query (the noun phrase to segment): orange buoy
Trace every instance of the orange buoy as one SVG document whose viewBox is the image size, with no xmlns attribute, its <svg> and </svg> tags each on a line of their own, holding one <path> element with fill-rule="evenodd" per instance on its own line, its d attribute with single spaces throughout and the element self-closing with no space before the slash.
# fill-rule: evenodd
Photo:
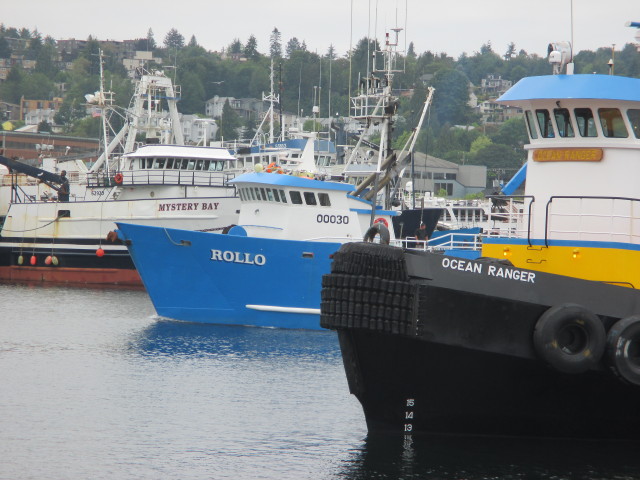
<svg viewBox="0 0 640 480">
<path fill-rule="evenodd" d="M 52 256 L 48 256 L 45 258 L 45 262 L 43 262 L 47 265 L 50 265 L 52 262 Z"/>
<path fill-rule="evenodd" d="M 96 250 L 96 255 L 99 257 L 103 257 L 105 253 L 103 249 L 101 247 Z"/>
<path fill-rule="evenodd" d="M 122 173 L 119 172 L 115 174 L 114 179 L 115 183 L 120 184 L 123 182 L 123 177 Z"/>
<path fill-rule="evenodd" d="M 37 261 L 37 257 L 34 255 L 32 255 L 30 259 L 30 264 L 32 265 L 36 265 Z"/>
</svg>

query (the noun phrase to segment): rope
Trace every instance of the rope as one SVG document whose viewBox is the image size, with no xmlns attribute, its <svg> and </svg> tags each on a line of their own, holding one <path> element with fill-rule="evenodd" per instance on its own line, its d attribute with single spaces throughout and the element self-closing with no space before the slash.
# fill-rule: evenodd
<svg viewBox="0 0 640 480">
<path fill-rule="evenodd" d="M 164 232 L 168 239 L 173 245 L 178 246 L 190 246 L 191 244 L 191 242 L 190 241 L 180 240 L 180 242 L 175 242 L 170 236 L 166 228 L 163 228 Z"/>
<path fill-rule="evenodd" d="M 38 227 L 32 228 L 33 229 L 17 230 L 12 230 L 4 228 L 1 230 L 14 233 L 21 233 L 38 230 L 38 229 L 43 228 L 51 224 L 56 222 L 56 221 L 61 218 L 65 218 L 63 216 L 59 216 L 52 220 L 52 221 Z"/>
</svg>

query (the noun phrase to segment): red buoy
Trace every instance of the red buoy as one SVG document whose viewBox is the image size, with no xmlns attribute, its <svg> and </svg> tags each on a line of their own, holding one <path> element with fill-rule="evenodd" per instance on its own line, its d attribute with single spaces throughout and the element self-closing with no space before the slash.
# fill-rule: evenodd
<svg viewBox="0 0 640 480">
<path fill-rule="evenodd" d="M 34 255 L 32 255 L 30 259 L 30 264 L 32 265 L 36 265 L 37 261 L 37 257 Z"/>
<path fill-rule="evenodd" d="M 96 250 L 96 255 L 99 257 L 103 257 L 105 253 L 103 249 L 101 247 Z"/>
<path fill-rule="evenodd" d="M 45 258 L 45 262 L 43 262 L 47 265 L 50 265 L 52 262 L 52 256 L 48 256 Z"/>
</svg>

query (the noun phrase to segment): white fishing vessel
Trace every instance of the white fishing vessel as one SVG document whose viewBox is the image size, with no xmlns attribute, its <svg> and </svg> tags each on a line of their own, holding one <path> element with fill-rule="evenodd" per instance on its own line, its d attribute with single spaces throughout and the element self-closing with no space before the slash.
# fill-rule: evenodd
<svg viewBox="0 0 640 480">
<path fill-rule="evenodd" d="M 111 138 L 104 134 L 104 151 L 95 164 L 88 168 L 81 162 L 70 175 L 68 202 L 57 192 L 66 181 L 60 174 L 68 163 L 54 164 L 53 172 L 26 166 L 0 156 L 0 162 L 35 179 L 29 185 L 11 184 L 11 200 L 0 234 L 0 279 L 15 280 L 140 285 L 140 279 L 123 244 L 108 233 L 114 230 L 116 221 L 203 231 L 217 231 L 237 222 L 240 202 L 228 180 L 235 176 L 235 158 L 224 148 L 184 146 L 176 105 L 180 96 L 170 79 L 158 71 L 140 78 L 123 128 Z M 108 117 L 105 110 L 112 110 L 108 93 L 103 88 L 87 99 L 95 101 L 101 110 L 104 132 L 108 131 Z M 171 124 L 161 123 L 157 113 L 164 101 L 169 106 Z M 147 140 L 155 143 L 136 148 L 136 135 L 144 132 Z"/>
</svg>

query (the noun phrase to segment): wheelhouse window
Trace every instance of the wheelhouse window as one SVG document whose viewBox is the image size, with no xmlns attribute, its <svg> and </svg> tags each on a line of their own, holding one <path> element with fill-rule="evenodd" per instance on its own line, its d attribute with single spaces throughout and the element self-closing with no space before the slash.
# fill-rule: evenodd
<svg viewBox="0 0 640 480">
<path fill-rule="evenodd" d="M 615 108 L 600 108 L 598 112 L 604 136 L 611 138 L 628 138 L 628 132 L 621 113 L 619 109 Z"/>
<path fill-rule="evenodd" d="M 166 164 L 166 169 L 171 169 L 173 168 L 174 160 L 175 159 L 169 158 L 168 157 Z"/>
<path fill-rule="evenodd" d="M 554 131 L 549 112 L 545 109 L 536 110 L 536 115 L 542 138 L 554 138 Z"/>
<path fill-rule="evenodd" d="M 582 137 L 596 137 L 597 133 L 593 112 L 588 108 L 576 108 L 574 111 L 578 131 Z"/>
<path fill-rule="evenodd" d="M 569 110 L 564 108 L 554 109 L 554 115 L 558 132 L 558 136 L 566 138 L 571 138 L 575 136 L 574 130 L 571 122 Z"/>
<path fill-rule="evenodd" d="M 331 206 L 331 204 L 329 196 L 327 193 L 318 193 L 318 197 L 319 203 L 321 206 Z"/>
<path fill-rule="evenodd" d="M 304 192 L 304 196 L 305 202 L 308 205 L 317 205 L 316 195 L 312 192 Z"/>
<path fill-rule="evenodd" d="M 627 109 L 627 117 L 631 126 L 633 132 L 636 138 L 640 138 L 640 109 Z"/>
<path fill-rule="evenodd" d="M 524 113 L 526 113 L 525 117 L 528 129 L 529 134 L 531 139 L 537 139 L 538 137 L 537 132 L 535 127 L 535 123 L 533 117 L 533 113 L 528 110 Z"/>
<path fill-rule="evenodd" d="M 288 203 L 287 202 L 284 190 L 281 189 L 280 191 L 279 189 L 281 201 L 284 203 Z"/>
<path fill-rule="evenodd" d="M 293 204 L 298 204 L 298 205 L 303 203 L 301 194 L 297 191 L 289 191 L 291 202 Z"/>
</svg>

